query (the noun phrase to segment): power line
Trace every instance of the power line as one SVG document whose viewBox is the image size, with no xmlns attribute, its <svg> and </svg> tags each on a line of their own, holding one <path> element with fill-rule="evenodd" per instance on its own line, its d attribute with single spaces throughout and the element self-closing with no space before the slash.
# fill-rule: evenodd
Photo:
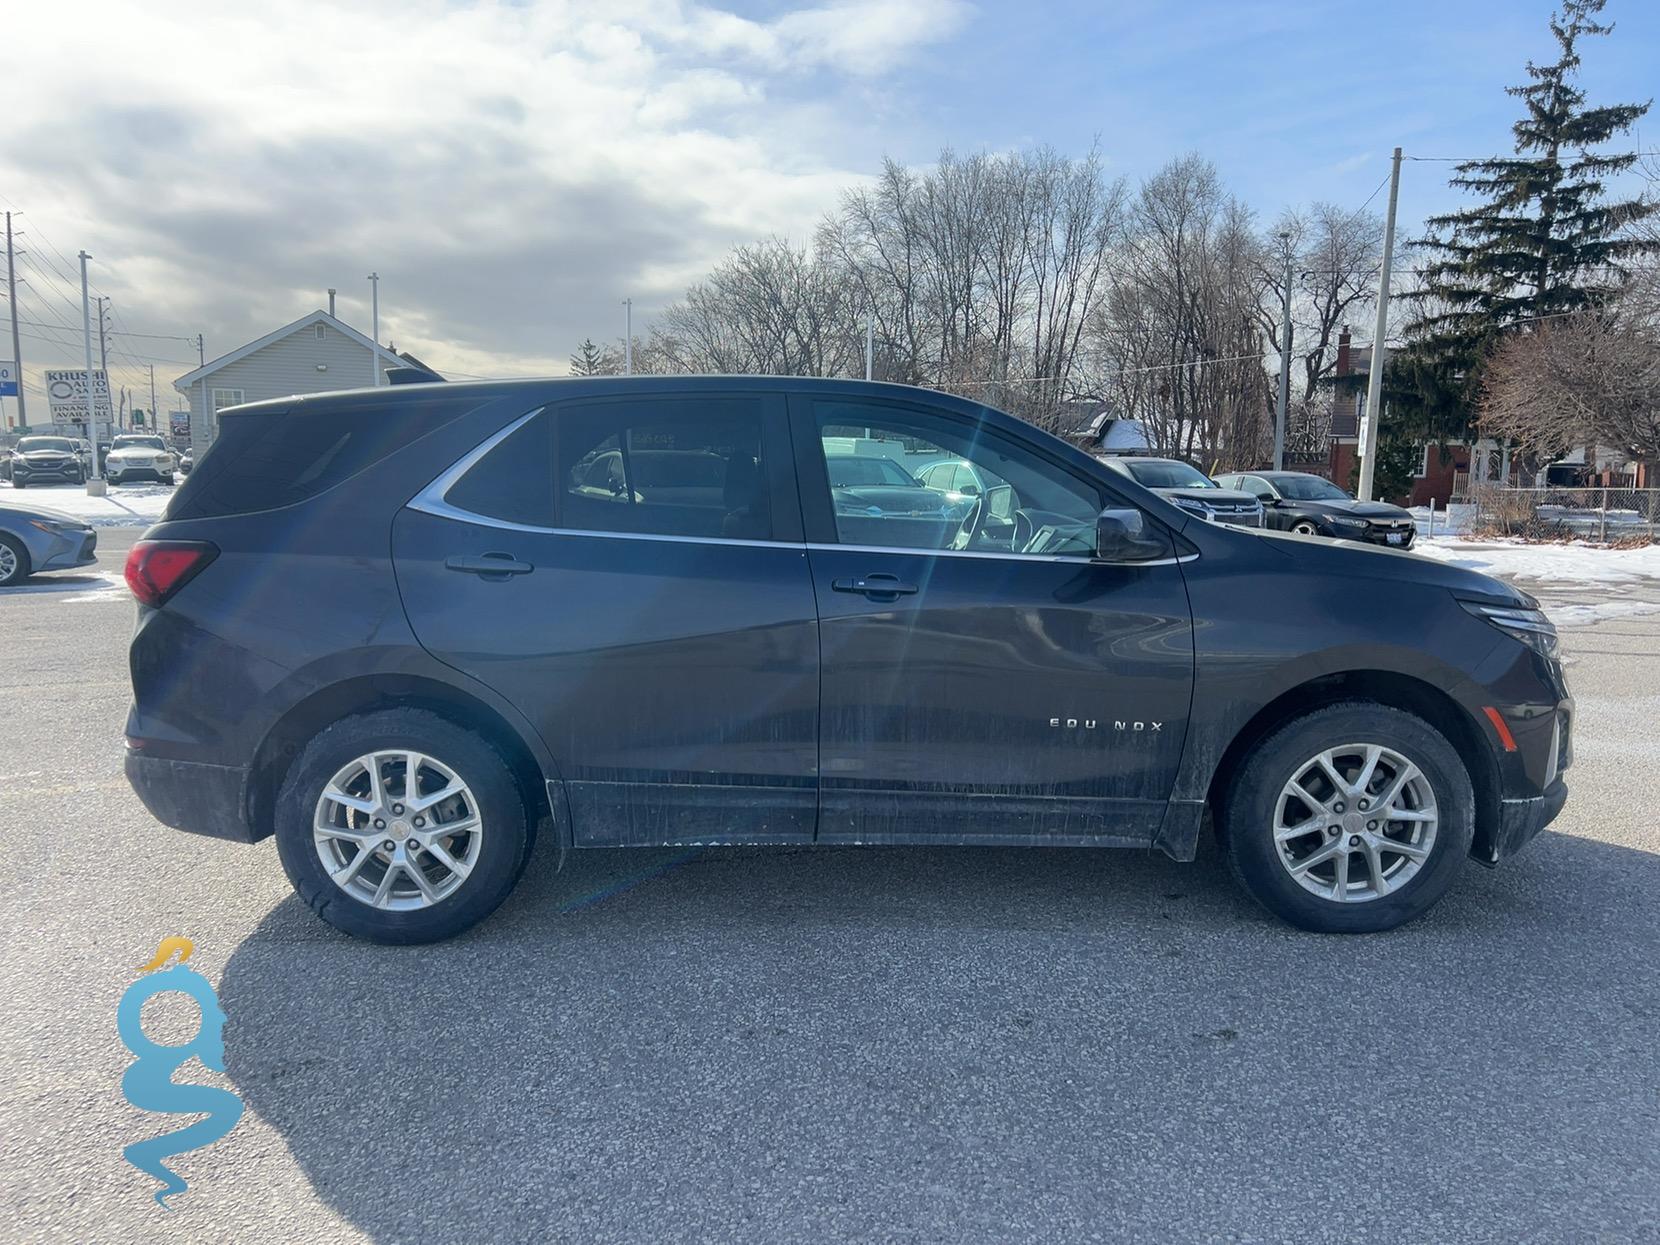
<svg viewBox="0 0 1660 1245">
<path fill-rule="evenodd" d="M 1516 155 L 1491 154 L 1474 156 L 1402 156 L 1405 161 L 1471 163 L 1494 161 L 1513 163 L 1559 164 L 1564 162 L 1561 157 L 1527 157 Z M 1643 157 L 1660 155 L 1660 149 L 1647 149 L 1626 153 L 1611 153 L 1604 155 L 1581 151 L 1580 158 L 1605 160 L 1635 159 Z"/>
</svg>

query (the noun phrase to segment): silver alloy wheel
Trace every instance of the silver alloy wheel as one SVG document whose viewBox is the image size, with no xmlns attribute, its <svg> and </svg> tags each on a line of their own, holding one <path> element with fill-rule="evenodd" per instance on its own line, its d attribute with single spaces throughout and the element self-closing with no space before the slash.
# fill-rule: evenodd
<svg viewBox="0 0 1660 1245">
<path fill-rule="evenodd" d="M 323 866 L 336 885 L 356 899 L 384 911 L 420 910 L 443 900 L 460 888 L 478 862 L 484 830 L 476 797 L 454 771 L 436 759 L 414 750 L 387 750 L 359 757 L 341 768 L 326 785 L 315 807 L 314 844 Z"/>
<path fill-rule="evenodd" d="M 1329 748 L 1301 764 L 1284 786 L 1275 804 L 1273 831 L 1277 859 L 1299 886 L 1322 898 L 1339 902 L 1363 902 L 1392 894 L 1417 874 L 1432 854 L 1438 825 L 1438 807 L 1427 776 L 1406 756 L 1375 743 L 1356 742 Z"/>
<path fill-rule="evenodd" d="M 16 553 L 8 544 L 0 541 L 0 583 L 7 583 L 18 573 L 18 561 Z"/>
<path fill-rule="evenodd" d="M 1309 521 L 1306 520 L 1297 522 L 1293 525 L 1291 530 L 1295 533 L 1309 535 L 1314 535 L 1318 534 L 1318 529 L 1316 525 Z"/>
</svg>

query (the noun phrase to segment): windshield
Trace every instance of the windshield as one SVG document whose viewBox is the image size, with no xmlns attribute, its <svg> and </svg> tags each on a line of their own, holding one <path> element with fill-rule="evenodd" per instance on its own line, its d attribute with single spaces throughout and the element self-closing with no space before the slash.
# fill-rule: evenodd
<svg viewBox="0 0 1660 1245">
<path fill-rule="evenodd" d="M 1330 481 L 1310 475 L 1267 476 L 1268 481 L 1283 497 L 1293 500 L 1318 500 L 1343 501 L 1351 499 L 1345 491 Z"/>
<path fill-rule="evenodd" d="M 117 449 L 128 448 L 149 448 L 159 450 L 165 449 L 165 445 L 160 436 L 121 435 L 114 439 L 113 448 Z"/>
<path fill-rule="evenodd" d="M 72 452 L 74 448 L 69 439 L 57 437 L 28 437 L 20 440 L 17 446 L 18 452 L 27 452 L 43 450 L 54 450 L 66 452 Z"/>
<path fill-rule="evenodd" d="M 915 487 L 917 482 L 892 460 L 876 457 L 831 456 L 827 460 L 829 476 L 832 487 L 890 486 Z"/>
<path fill-rule="evenodd" d="M 1166 460 L 1126 461 L 1132 477 L 1145 487 L 1156 489 L 1197 488 L 1215 488 L 1220 487 L 1195 468 L 1185 463 Z"/>
</svg>

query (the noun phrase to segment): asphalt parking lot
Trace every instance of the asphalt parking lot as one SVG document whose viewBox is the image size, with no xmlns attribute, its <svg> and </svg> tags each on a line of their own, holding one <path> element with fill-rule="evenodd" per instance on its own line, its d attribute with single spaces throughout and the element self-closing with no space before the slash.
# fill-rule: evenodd
<svg viewBox="0 0 1660 1245">
<path fill-rule="evenodd" d="M 0 872 L 6 904 L 0 1200 L 9 1239 L 80 1241 L 1000 1240 L 1539 1241 L 1660 1239 L 1660 745 L 1660 613 L 1612 619 L 1564 633 L 1579 710 L 1571 801 L 1556 827 L 1497 872 L 1475 868 L 1426 920 L 1396 933 L 1353 940 L 1296 933 L 1250 906 L 1208 850 L 1194 866 L 1131 853 L 960 849 L 632 852 L 577 854 L 560 874 L 545 851 L 499 916 L 451 944 L 409 949 L 360 945 L 322 926 L 290 893 L 269 841 L 253 848 L 187 838 L 153 823 L 120 777 L 130 604 L 117 580 L 133 528 L 104 532 L 99 566 L 0 595 L 0 796 L 8 831 Z M 129 1108 L 118 1085 L 131 1058 L 115 1034 L 116 1001 L 165 935 L 187 934 L 227 1013 L 225 1074 L 180 1075 L 236 1089 L 248 1110 L 228 1138 L 176 1160 L 190 1189 L 163 1211 L 120 1148 L 188 1121 Z"/>
</svg>

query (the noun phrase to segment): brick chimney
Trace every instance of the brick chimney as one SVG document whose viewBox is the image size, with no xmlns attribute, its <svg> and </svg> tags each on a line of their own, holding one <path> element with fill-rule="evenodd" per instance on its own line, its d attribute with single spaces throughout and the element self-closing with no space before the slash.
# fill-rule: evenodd
<svg viewBox="0 0 1660 1245">
<path fill-rule="evenodd" d="M 1335 373 L 1336 377 L 1347 377 L 1350 373 L 1350 363 L 1351 355 L 1350 351 L 1351 335 L 1348 325 L 1342 325 L 1338 341 Z"/>
</svg>

